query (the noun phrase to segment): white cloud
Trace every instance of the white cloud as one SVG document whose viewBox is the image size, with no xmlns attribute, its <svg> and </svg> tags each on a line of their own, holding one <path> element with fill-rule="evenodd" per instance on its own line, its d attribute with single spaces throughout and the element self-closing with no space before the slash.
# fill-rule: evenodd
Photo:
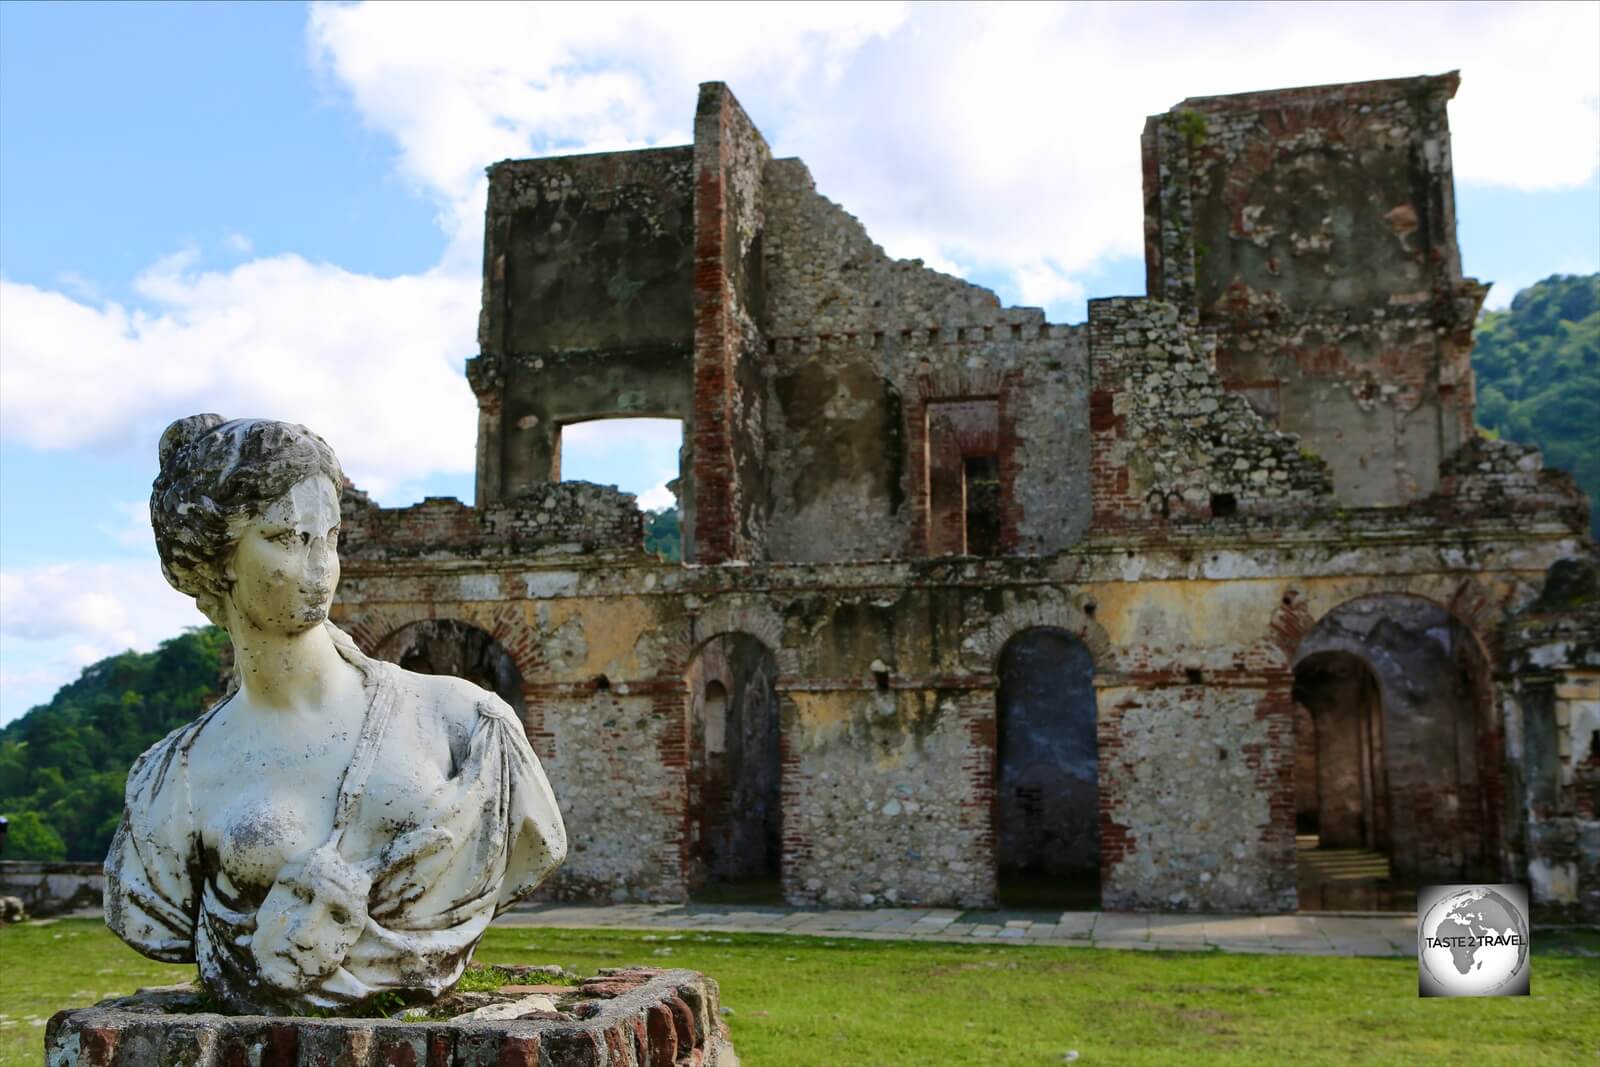
<svg viewBox="0 0 1600 1067">
<path fill-rule="evenodd" d="M 670 490 L 665 482 L 649 489 L 638 495 L 637 502 L 639 508 L 648 511 L 657 511 L 677 506 L 677 498 Z"/>
<path fill-rule="evenodd" d="M 161 576 L 152 545 L 142 559 L 121 561 L 60 563 L 0 571 L 0 704 L 0 724 L 49 699 L 56 689 L 70 681 L 87 665 L 125 650 L 147 651 L 189 627 L 206 624 L 191 599 L 172 589 Z"/>
<path fill-rule="evenodd" d="M 470 192 L 485 164 L 505 157 L 656 143 L 664 137 L 688 139 L 698 81 L 746 77 L 770 83 L 791 97 L 839 79 L 849 59 L 863 44 L 902 25 L 910 11 L 901 3 L 692 5 L 653 2 L 615 4 L 499 3 L 315 5 L 310 20 L 311 51 L 350 91 L 360 112 L 399 143 L 407 171 L 426 186 L 453 200 Z"/>
<path fill-rule="evenodd" d="M 36 643 L 67 639 L 78 642 L 85 655 L 96 658 L 129 648 L 146 649 L 189 626 L 205 624 L 193 601 L 167 585 L 152 554 L 151 558 L 110 563 L 71 563 L 46 565 L 0 572 L 0 634 Z"/>
<path fill-rule="evenodd" d="M 226 249 L 239 255 L 248 255 L 254 251 L 254 244 L 248 236 L 237 232 L 231 232 L 224 237 L 223 244 Z"/>
<path fill-rule="evenodd" d="M 567 425 L 561 429 L 561 475 L 563 480 L 582 480 L 615 485 L 621 490 L 641 497 L 641 506 L 660 506 L 643 504 L 643 498 L 679 474 L 679 453 L 683 438 L 683 423 L 675 419 L 643 418 L 608 418 Z"/>
<path fill-rule="evenodd" d="M 120 546 L 130 548 L 147 548 L 154 542 L 148 502 L 144 500 L 110 502 L 110 508 L 119 517 L 120 523 L 96 523 L 98 531 Z"/>
<path fill-rule="evenodd" d="M 475 253 L 481 209 L 481 167 L 499 158 L 688 141 L 696 81 L 726 80 L 780 153 L 806 158 L 825 193 L 859 216 L 890 253 L 1010 278 L 1012 294 L 1028 302 L 1077 303 L 1083 275 L 1107 258 L 1142 254 L 1138 137 L 1144 119 L 1190 96 L 1461 70 L 1465 80 L 1451 111 L 1457 180 L 1535 190 L 1581 185 L 1600 163 L 1600 5 L 1559 4 L 1036 5 L 398 5 L 316 6 L 311 17 L 312 53 L 345 88 L 368 121 L 398 141 L 407 173 L 441 200 L 462 264 Z"/>
<path fill-rule="evenodd" d="M 39 448 L 117 447 L 143 449 L 153 458 L 155 438 L 169 420 L 199 411 L 290 419 L 311 426 L 331 441 L 353 479 L 382 498 L 386 487 L 430 473 L 471 469 L 476 407 L 460 368 L 474 351 L 477 281 L 436 272 L 385 279 L 359 275 L 292 256 L 257 259 L 221 273 L 194 272 L 191 253 L 181 252 L 159 262 L 137 280 L 136 288 L 156 310 L 90 304 L 32 286 L 0 281 L 0 424 L 6 437 Z"/>
<path fill-rule="evenodd" d="M 1013 272 L 1015 284 L 1024 303 L 1031 306 L 1049 306 L 1082 301 L 1086 295 L 1084 286 L 1047 259 L 1017 266 Z"/>
</svg>

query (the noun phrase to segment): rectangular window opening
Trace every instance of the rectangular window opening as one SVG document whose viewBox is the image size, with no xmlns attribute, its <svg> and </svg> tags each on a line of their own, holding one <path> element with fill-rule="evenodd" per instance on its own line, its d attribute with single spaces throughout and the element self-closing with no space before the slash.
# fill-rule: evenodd
<svg viewBox="0 0 1600 1067">
<path fill-rule="evenodd" d="M 1000 482 L 997 456 L 970 456 L 964 458 L 965 533 L 966 555 L 991 556 L 999 554 L 1000 544 Z"/>
<path fill-rule="evenodd" d="M 683 423 L 680 419 L 652 417 L 603 417 L 560 425 L 554 442 L 552 480 L 588 482 L 610 486 L 634 495 L 645 516 L 645 549 L 668 561 L 682 560 L 679 495 L 685 451 Z"/>
</svg>

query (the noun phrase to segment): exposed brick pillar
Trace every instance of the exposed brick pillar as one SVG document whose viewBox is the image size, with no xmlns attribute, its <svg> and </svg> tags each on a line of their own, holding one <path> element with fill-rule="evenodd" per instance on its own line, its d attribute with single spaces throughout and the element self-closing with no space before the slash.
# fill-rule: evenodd
<svg viewBox="0 0 1600 1067">
<path fill-rule="evenodd" d="M 691 425 L 693 501 L 691 528 L 686 530 L 686 547 L 693 562 L 710 563 L 751 558 L 756 548 L 751 539 L 759 487 L 740 485 L 741 458 L 762 449 L 760 416 L 740 380 L 743 367 L 764 348 L 756 321 L 762 286 L 758 275 L 759 257 L 750 255 L 761 230 L 760 190 L 769 149 L 726 85 L 715 82 L 702 84 L 695 122 L 694 355 L 694 399 Z M 743 465 L 752 471 L 759 463 Z"/>
</svg>

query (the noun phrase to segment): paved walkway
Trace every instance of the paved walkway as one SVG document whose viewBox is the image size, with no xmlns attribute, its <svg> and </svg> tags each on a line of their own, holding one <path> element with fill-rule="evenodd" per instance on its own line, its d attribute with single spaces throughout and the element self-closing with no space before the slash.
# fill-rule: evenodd
<svg viewBox="0 0 1600 1067">
<path fill-rule="evenodd" d="M 1244 953 L 1372 956 L 1412 956 L 1416 950 L 1416 916 L 1403 914 L 1366 915 L 1310 914 L 1256 916 L 1093 912 L 964 911 L 949 909 L 793 910 L 779 907 L 633 904 L 610 905 L 544 904 L 515 909 L 496 920 L 497 925 L 572 928 L 614 928 L 659 931 L 726 931 L 883 940 L 920 940 L 965 943 L 987 942 L 1146 950 L 1201 951 L 1212 949 Z"/>
</svg>

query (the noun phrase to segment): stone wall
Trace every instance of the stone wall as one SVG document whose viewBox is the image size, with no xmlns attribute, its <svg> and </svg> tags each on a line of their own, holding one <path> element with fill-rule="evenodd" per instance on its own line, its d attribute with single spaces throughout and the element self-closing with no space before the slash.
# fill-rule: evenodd
<svg viewBox="0 0 1600 1067">
<path fill-rule="evenodd" d="M 1509 776 L 1508 809 L 1513 815 L 1507 846 L 1508 862 L 1515 870 L 1525 870 L 1537 914 L 1548 920 L 1600 922 L 1600 562 L 1591 551 L 1586 557 L 1563 560 L 1553 567 L 1538 597 L 1508 626 L 1502 694 Z"/>
<path fill-rule="evenodd" d="M 427 558 L 400 569 L 377 560 L 351 559 L 336 615 L 368 649 L 418 618 L 456 618 L 490 633 L 510 651 L 525 682 L 527 724 L 572 831 L 572 854 L 552 892 L 609 899 L 682 899 L 689 886 L 690 661 L 707 635 L 746 633 L 776 651 L 780 708 L 784 892 L 795 903 L 889 902 L 966 905 L 993 902 L 997 860 L 993 822 L 997 664 L 1007 639 L 1041 625 L 1079 635 L 1096 661 L 1103 892 L 1109 906 L 1241 910 L 1292 907 L 1294 818 L 1292 656 L 1316 622 L 1346 602 L 1378 594 L 1421 597 L 1448 610 L 1478 637 L 1493 631 L 1502 612 L 1531 599 L 1549 562 L 1578 550 L 1579 539 L 1560 525 L 1483 528 L 1473 534 L 1396 513 L 1349 528 L 1172 529 L 1158 541 L 1149 530 L 1092 539 L 1052 559 L 698 567 L 642 563 L 621 569 L 598 562 Z M 1463 551 L 1474 561 L 1474 577 L 1459 571 Z"/>
<path fill-rule="evenodd" d="M 500 165 L 492 176 L 482 353 L 468 368 L 481 405 L 479 509 L 441 500 L 390 512 L 347 493 L 345 579 L 334 613 L 368 651 L 399 648 L 410 626 L 453 620 L 510 657 L 526 726 L 568 821 L 573 848 L 550 893 L 604 899 L 681 900 L 705 882 L 713 844 L 752 830 L 727 826 L 729 707 L 757 676 L 774 679 L 762 729 L 777 732 L 781 891 L 792 904 L 992 905 L 1002 856 L 998 695 L 1005 643 L 1040 627 L 1079 640 L 1094 664 L 1094 789 L 1062 789 L 1060 825 L 1095 824 L 1102 903 L 1113 908 L 1248 911 L 1294 908 L 1299 762 L 1295 665 L 1320 648 L 1364 657 L 1379 681 L 1384 767 L 1398 768 L 1383 837 L 1411 873 L 1550 870 L 1544 900 L 1594 882 L 1577 851 L 1587 832 L 1581 737 L 1589 665 L 1546 650 L 1505 661 L 1502 624 L 1534 600 L 1553 562 L 1589 551 L 1586 503 L 1566 476 L 1541 469 L 1536 451 L 1472 438 L 1467 345 L 1480 288 L 1458 275 L 1443 110 L 1450 78 L 1191 101 L 1147 126 L 1145 161 L 1150 297 L 1093 300 L 1085 326 L 1051 325 L 1037 309 L 1002 307 L 991 291 L 887 255 L 795 160 L 773 160 L 752 121 L 719 82 L 702 86 L 692 148 Z M 560 484 L 553 418 L 651 412 L 687 417 L 682 486 L 687 566 L 646 557 L 632 498 L 600 487 Z M 1429 624 L 1317 646 L 1349 603 L 1424 604 Z M 1470 693 L 1444 710 L 1404 689 L 1408 672 L 1436 680 L 1470 673 Z M 588 262 L 549 227 L 602 222 L 622 236 Z M 1435 791 L 1412 754 L 1431 744 L 1450 747 L 1455 778 Z M 590 298 L 619 277 L 642 285 L 638 315 Z M 743 675 L 719 640 L 770 650 L 771 664 Z M 1576 783 L 1542 799 L 1560 758 Z M 570 385 L 588 399 L 535 411 Z M 1446 652 L 1427 660 L 1434 622 L 1447 634 Z"/>
<path fill-rule="evenodd" d="M 453 498 L 430 498 L 407 508 L 386 509 L 373 506 L 364 493 L 347 487 L 341 498 L 340 558 L 396 560 L 441 555 L 478 558 L 525 558 L 586 556 L 625 557 L 643 555 L 643 517 L 632 494 L 621 493 L 614 487 L 582 482 L 535 484 L 498 506 L 469 508 Z"/>
<path fill-rule="evenodd" d="M 1294 432 L 1328 462 L 1340 501 L 1357 505 L 1397 504 L 1427 495 L 1437 484 L 1438 463 L 1472 436 L 1473 384 L 1469 358 L 1473 323 L 1487 288 L 1460 275 L 1446 106 L 1460 79 L 1449 75 L 1191 99 L 1147 123 L 1143 137 L 1148 293 L 1185 309 L 1215 340 L 1215 360 L 1220 379 L 1278 427 Z"/>
<path fill-rule="evenodd" d="M 688 147 L 504 162 L 491 167 L 486 227 L 483 304 L 479 332 L 480 354 L 468 363 L 468 376 L 479 402 L 477 504 L 496 505 L 538 484 L 559 480 L 560 427 L 599 417 L 651 416 L 687 419 L 692 411 L 691 369 L 694 323 L 689 302 L 694 266 L 694 154 Z"/>
<path fill-rule="evenodd" d="M 99 863 L 16 861 L 0 861 L 0 895 L 20 898 L 29 917 L 45 917 L 68 911 L 99 908 L 104 893 L 104 873 Z"/>
<path fill-rule="evenodd" d="M 765 231 L 763 173 L 771 154 L 761 135 L 727 87 L 719 83 L 702 84 L 695 120 L 695 207 L 694 328 L 693 511 L 683 528 L 686 558 L 706 562 L 763 557 L 767 526 L 766 399 L 767 366 L 760 357 L 765 347 L 759 325 L 767 293 L 761 250 Z"/>
<path fill-rule="evenodd" d="M 934 482 L 942 472 L 960 484 L 962 458 L 992 458 L 999 483 L 998 516 L 1000 551 L 1009 554 L 1044 554 L 1064 548 L 1080 537 L 1088 522 L 1088 419 L 1081 401 L 1088 387 L 1088 350 L 1082 328 L 1048 324 L 1037 308 L 1003 308 L 991 291 L 884 253 L 855 218 L 818 193 L 803 162 L 788 158 L 768 164 L 766 179 L 769 228 L 765 252 L 769 294 L 765 326 L 773 372 L 768 444 L 774 504 L 768 558 L 810 562 L 945 554 L 951 542 L 934 532 Z M 930 419 L 941 405 L 988 404 L 992 429 L 947 442 L 949 453 L 929 436 Z"/>
<path fill-rule="evenodd" d="M 1220 518 L 1302 507 L 1327 496 L 1331 488 L 1326 468 L 1317 454 L 1301 449 L 1296 437 L 1271 430 L 1240 396 L 1224 391 L 1206 358 L 1202 339 L 1174 306 L 1130 298 L 1091 301 L 1089 329 L 1093 374 L 1089 405 L 1093 445 L 1094 508 L 1096 525 L 1114 526 L 1175 518 Z"/>
</svg>

